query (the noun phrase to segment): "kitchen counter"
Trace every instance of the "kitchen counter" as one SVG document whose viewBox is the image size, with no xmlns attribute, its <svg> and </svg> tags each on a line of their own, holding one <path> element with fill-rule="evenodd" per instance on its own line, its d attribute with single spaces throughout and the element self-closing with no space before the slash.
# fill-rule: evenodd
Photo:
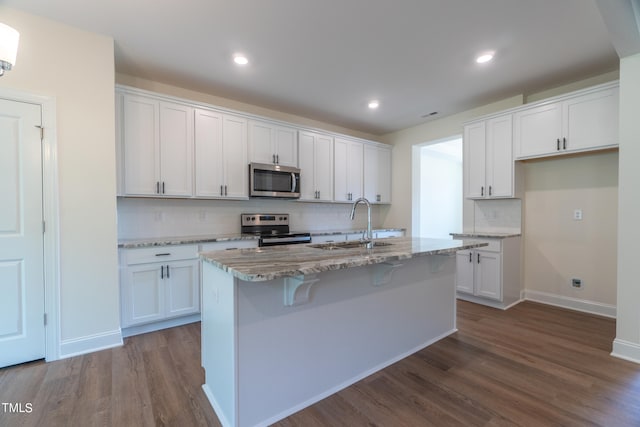
<svg viewBox="0 0 640 427">
<path fill-rule="evenodd" d="M 384 238 L 385 246 L 377 246 L 372 249 L 360 248 L 327 250 L 316 247 L 318 245 L 294 245 L 206 252 L 199 254 L 202 260 L 208 262 L 242 280 L 251 282 L 272 280 L 283 277 L 291 277 L 310 274 L 315 274 L 325 271 L 349 268 L 403 260 L 421 256 L 455 254 L 455 251 L 485 246 L 485 243 L 450 240 L 410 238 Z"/>
<path fill-rule="evenodd" d="M 392 245 L 375 247 L 371 250 L 359 248 L 325 250 L 313 244 L 207 252 L 201 254 L 202 274 L 202 365 L 205 371 L 204 391 L 222 425 L 242 427 L 270 425 L 424 348 L 456 331 L 456 251 L 484 246 L 488 243 L 430 239 L 389 238 L 376 241 Z M 354 243 L 342 242 L 324 244 L 335 247 Z"/>
<path fill-rule="evenodd" d="M 257 240 L 258 236 L 250 234 L 231 233 L 229 234 L 218 234 L 186 236 L 175 236 L 156 238 L 124 239 L 119 240 L 118 245 L 119 248 L 135 248 L 159 246 L 163 246 L 187 244 L 197 244 L 215 242 L 246 240 Z M 311 236 L 343 235 L 350 234 L 361 234 L 366 230 L 332 230 L 330 231 L 310 231 Z M 379 229 L 374 229 L 373 232 L 400 231 L 406 231 L 402 228 L 383 228 Z"/>
<path fill-rule="evenodd" d="M 508 233 L 486 232 L 471 232 L 467 233 L 449 233 L 455 239 L 463 238 L 461 239 L 470 238 L 494 238 L 501 239 L 513 237 L 517 237 L 521 236 L 521 233 Z"/>
</svg>

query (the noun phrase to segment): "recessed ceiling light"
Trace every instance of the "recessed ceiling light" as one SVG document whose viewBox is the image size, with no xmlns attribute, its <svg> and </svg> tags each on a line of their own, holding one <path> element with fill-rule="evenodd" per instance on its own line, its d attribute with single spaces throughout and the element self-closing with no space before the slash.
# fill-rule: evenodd
<svg viewBox="0 0 640 427">
<path fill-rule="evenodd" d="M 375 100 L 371 100 L 368 104 L 368 108 L 371 109 L 377 109 L 379 106 L 379 101 Z"/>
<path fill-rule="evenodd" d="M 485 63 L 486 63 L 492 60 L 494 56 L 494 52 L 485 52 L 476 57 L 476 62 L 480 64 Z"/>
<path fill-rule="evenodd" d="M 248 62 L 248 58 L 244 55 L 240 54 L 235 54 L 233 58 L 234 62 L 239 65 L 247 65 L 249 61 Z"/>
</svg>

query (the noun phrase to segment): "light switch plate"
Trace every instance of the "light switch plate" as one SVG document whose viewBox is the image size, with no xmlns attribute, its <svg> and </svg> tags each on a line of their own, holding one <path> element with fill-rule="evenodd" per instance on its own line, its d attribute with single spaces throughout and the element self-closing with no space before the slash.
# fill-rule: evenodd
<svg viewBox="0 0 640 427">
<path fill-rule="evenodd" d="M 574 212 L 573 219 L 576 220 L 582 220 L 583 218 L 583 213 L 581 209 L 575 209 Z"/>
</svg>

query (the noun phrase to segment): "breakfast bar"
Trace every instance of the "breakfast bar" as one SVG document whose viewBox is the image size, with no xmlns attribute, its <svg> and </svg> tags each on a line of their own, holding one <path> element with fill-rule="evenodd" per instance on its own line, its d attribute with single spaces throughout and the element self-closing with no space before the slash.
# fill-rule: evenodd
<svg viewBox="0 0 640 427">
<path fill-rule="evenodd" d="M 405 238 L 377 240 L 370 250 L 358 242 L 351 242 L 282 246 L 209 252 L 201 253 L 203 279 L 202 300 L 202 364 L 205 370 L 204 390 L 223 426 L 266 426 L 286 417 L 427 346 L 456 331 L 455 308 L 455 251 L 479 247 L 487 244 L 472 241 Z"/>
</svg>

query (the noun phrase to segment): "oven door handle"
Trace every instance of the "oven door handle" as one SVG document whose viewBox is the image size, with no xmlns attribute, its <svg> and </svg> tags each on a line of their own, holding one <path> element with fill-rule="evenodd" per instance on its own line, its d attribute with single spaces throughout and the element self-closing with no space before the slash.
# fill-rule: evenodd
<svg viewBox="0 0 640 427">
<path fill-rule="evenodd" d="M 294 193 L 295 193 L 296 187 L 296 174 L 293 172 L 291 172 L 292 182 L 291 192 Z"/>
<path fill-rule="evenodd" d="M 274 243 L 280 244 L 289 243 L 310 243 L 311 241 L 310 237 L 305 238 L 297 237 L 287 237 L 273 238 L 263 237 L 260 242 L 263 247 L 265 244 Z"/>
</svg>

